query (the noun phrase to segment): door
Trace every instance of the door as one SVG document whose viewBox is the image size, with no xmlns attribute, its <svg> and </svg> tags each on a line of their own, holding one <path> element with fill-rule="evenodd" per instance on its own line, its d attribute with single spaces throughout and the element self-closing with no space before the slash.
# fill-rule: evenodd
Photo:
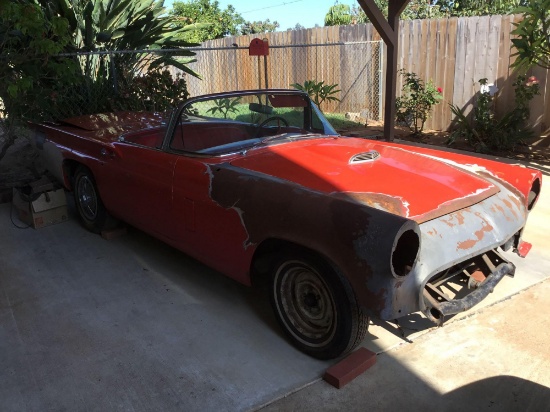
<svg viewBox="0 0 550 412">
<path fill-rule="evenodd" d="M 170 237 L 174 235 L 173 224 L 173 208 L 172 189 L 173 177 L 177 156 L 157 149 L 129 144 L 120 142 L 116 144 L 115 150 L 116 154 L 108 153 L 104 156 L 105 161 L 101 173 L 100 180 L 101 195 L 108 210 L 115 216 L 144 231 L 159 237 Z"/>
</svg>

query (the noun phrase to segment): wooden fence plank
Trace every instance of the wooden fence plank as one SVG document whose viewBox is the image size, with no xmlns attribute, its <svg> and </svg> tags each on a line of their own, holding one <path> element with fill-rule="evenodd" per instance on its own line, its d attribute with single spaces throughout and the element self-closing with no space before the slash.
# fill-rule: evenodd
<svg viewBox="0 0 550 412">
<path fill-rule="evenodd" d="M 458 19 L 455 17 L 448 20 L 446 36 L 445 37 L 445 56 L 444 60 L 443 89 L 443 102 L 442 104 L 445 108 L 442 113 L 441 123 L 437 129 L 447 129 L 452 121 L 452 114 L 449 108 L 448 104 L 453 102 L 453 98 L 455 86 L 454 82 L 456 69 L 456 55 L 457 33 L 457 29 Z"/>
<path fill-rule="evenodd" d="M 528 76 L 533 76 L 539 81 L 539 95 L 534 96 L 529 106 L 530 108 L 530 114 L 529 125 L 537 135 L 545 131 L 545 125 L 544 116 L 546 111 L 544 91 L 548 87 L 547 80 L 547 76 L 548 70 L 542 68 L 536 65 L 528 74 Z"/>
<path fill-rule="evenodd" d="M 488 41 L 488 30 L 489 16 L 479 16 L 475 25 L 475 32 L 471 50 L 472 54 L 471 63 L 472 61 L 471 80 L 473 85 L 475 85 L 470 96 L 464 96 L 470 99 L 474 98 L 479 86 L 478 81 L 483 78 L 488 78 L 488 83 L 492 82 L 486 70 L 486 66 Z"/>
<path fill-rule="evenodd" d="M 434 64 L 434 72 L 433 79 L 435 87 L 441 87 L 443 90 L 444 84 L 445 69 L 446 61 L 445 57 L 446 43 L 446 36 L 448 28 L 448 19 L 439 19 L 435 21 L 435 49 L 433 66 Z M 447 105 L 444 99 L 443 99 L 435 106 L 430 120 L 428 126 L 431 129 L 440 130 L 443 126 L 442 122 L 443 112 L 448 109 Z"/>
<path fill-rule="evenodd" d="M 511 43 L 510 40 L 512 27 L 511 20 L 513 16 L 502 16 L 501 21 L 501 26 L 499 46 L 499 54 L 497 76 L 496 84 L 499 89 L 495 103 L 496 116 L 502 116 L 506 108 L 501 102 L 511 101 L 509 100 L 514 98 L 510 90 L 512 86 L 509 80 L 510 66 Z"/>
<path fill-rule="evenodd" d="M 473 17 L 471 18 L 465 19 L 465 50 L 464 75 L 462 89 L 462 95 L 459 99 L 458 104 L 465 109 L 465 113 L 468 114 L 473 107 L 473 99 L 476 91 L 478 90 L 475 77 L 475 69 L 477 56 L 476 41 L 477 28 L 480 17 Z"/>
<path fill-rule="evenodd" d="M 460 107 L 471 106 L 478 79 L 484 77 L 497 84 L 500 90 L 495 102 L 497 116 L 509 110 L 514 106 L 513 82 L 517 76 L 508 66 L 515 60 L 510 51 L 512 23 L 522 17 L 517 15 L 433 20 L 400 21 L 398 55 L 398 67 L 408 72 L 415 72 L 426 82 L 432 79 L 437 87 L 443 87 L 443 102 L 435 107 L 427 127 L 446 130 L 452 122 L 452 116 L 447 103 L 455 103 Z M 380 39 L 379 35 L 370 23 L 352 26 L 337 26 L 279 32 L 265 34 L 272 46 L 282 46 L 318 43 L 322 46 L 272 48 L 268 60 L 270 86 L 288 88 L 292 83 L 310 80 L 324 81 L 328 84 L 339 84 L 341 103 L 326 104 L 326 108 L 343 112 L 369 108 L 374 114 L 373 101 L 377 103 L 379 70 L 377 58 L 372 57 L 379 46 L 361 42 Z M 261 61 L 259 78 L 257 57 L 248 56 L 248 49 L 235 49 L 232 44 L 247 48 L 250 40 L 258 36 L 230 37 L 203 43 L 203 47 L 225 47 L 225 50 L 197 50 L 197 62 L 189 66 L 202 75 L 203 80 L 197 80 L 187 75 L 188 89 L 192 95 L 232 89 L 258 88 L 260 78 L 263 84 L 263 59 Z M 541 86 L 541 96 L 533 100 L 533 120 L 539 129 L 548 128 L 550 121 L 550 91 L 548 71 L 536 71 Z M 399 96 L 402 88 L 402 77 L 398 75 L 397 92 Z M 355 44 L 335 45 L 324 45 L 350 41 Z M 383 81 L 386 62 L 383 62 Z"/>
<path fill-rule="evenodd" d="M 502 19 L 501 16 L 491 16 L 489 20 L 489 30 L 487 38 L 486 67 L 486 75 L 491 83 L 497 84 L 498 78 L 499 47 L 500 41 L 500 32 Z"/>
<path fill-rule="evenodd" d="M 409 22 L 401 21 L 400 20 L 399 37 L 400 35 L 398 53 L 399 51 L 398 67 L 398 71 L 408 66 L 408 58 L 410 39 L 409 40 L 410 30 Z M 396 85 L 397 95 L 400 96 L 401 90 L 403 86 L 403 81 L 402 76 L 398 75 Z"/>
<path fill-rule="evenodd" d="M 550 70 L 548 70 L 546 74 L 546 85 L 545 89 L 540 93 L 544 93 L 545 99 L 544 108 L 545 106 L 545 113 L 541 123 L 542 133 L 550 137 Z"/>
<path fill-rule="evenodd" d="M 436 74 L 438 55 L 438 43 L 439 39 L 438 26 L 438 20 L 432 19 L 426 21 L 427 25 L 426 46 L 427 44 L 425 59 L 425 78 L 429 81 L 430 79 L 435 82 L 437 79 L 437 72 Z"/>
<path fill-rule="evenodd" d="M 429 65 L 431 57 L 430 55 L 432 51 L 431 45 L 430 32 L 430 20 L 418 20 L 420 27 L 420 38 L 421 46 L 417 51 L 419 72 L 418 70 L 417 74 L 423 79 L 429 79 L 430 75 L 429 72 L 431 71 Z"/>
<path fill-rule="evenodd" d="M 545 112 L 541 121 L 541 129 L 543 135 L 550 136 L 550 70 L 547 70 L 546 75 L 545 89 L 540 91 L 545 97 L 544 104 Z"/>
<path fill-rule="evenodd" d="M 460 108 L 464 107 L 463 97 L 465 68 L 466 62 L 466 53 L 467 45 L 466 20 L 460 17 L 457 22 L 456 39 L 456 52 L 455 57 L 456 61 L 454 77 L 454 81 L 453 82 L 454 86 L 452 102 Z"/>
</svg>

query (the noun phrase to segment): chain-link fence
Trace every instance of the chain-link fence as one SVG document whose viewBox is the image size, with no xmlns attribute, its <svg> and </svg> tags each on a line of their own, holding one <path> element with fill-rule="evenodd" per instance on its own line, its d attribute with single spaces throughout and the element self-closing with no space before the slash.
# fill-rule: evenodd
<svg viewBox="0 0 550 412">
<path fill-rule="evenodd" d="M 189 53 L 188 51 L 174 50 L 142 50 L 132 51 L 104 51 L 69 53 L 56 56 L 66 60 L 68 64 L 76 64 L 77 72 L 72 79 L 60 79 L 48 95 L 49 102 L 46 112 L 42 114 L 41 118 L 60 119 L 78 115 L 127 110 L 136 111 L 164 111 L 189 96 L 185 82 L 184 76 L 167 69 L 171 60 L 177 64 L 182 53 Z"/>
<path fill-rule="evenodd" d="M 268 57 L 249 56 L 248 47 L 210 48 L 193 48 L 195 61 L 185 66 L 199 74 L 200 78 L 185 73 L 179 68 L 171 66 L 169 71 L 162 69 L 170 59 L 179 60 L 182 54 L 181 50 L 83 52 L 58 56 L 79 65 L 80 73 L 72 83 L 65 79 L 58 79 L 57 87 L 47 91 L 46 100 L 46 113 L 40 117 L 53 120 L 79 115 L 124 110 L 140 110 L 163 111 L 189 96 L 226 91 L 265 88 L 292 88 L 292 84 L 308 81 L 322 82 L 326 85 L 337 85 L 336 101 L 326 101 L 321 104 L 322 111 L 334 113 L 361 112 L 363 117 L 376 120 L 381 118 L 382 92 L 381 83 L 382 57 L 381 42 L 354 42 L 348 43 L 310 44 L 281 46 L 271 46 Z M 152 70 L 155 66 L 162 70 Z"/>
<path fill-rule="evenodd" d="M 303 83 L 308 80 L 319 82 L 323 81 L 325 85 L 337 84 L 340 92 L 334 95 L 339 101 L 323 103 L 322 109 L 327 112 L 360 112 L 367 113 L 370 119 L 382 119 L 382 41 L 365 41 L 361 42 L 309 44 L 270 46 L 269 56 L 250 56 L 247 47 L 214 48 L 195 48 L 197 62 L 189 66 L 202 76 L 202 80 L 188 77 L 187 81 L 190 94 L 197 95 L 231 90 L 263 88 L 266 86 L 276 88 L 290 88 L 293 83 Z"/>
</svg>

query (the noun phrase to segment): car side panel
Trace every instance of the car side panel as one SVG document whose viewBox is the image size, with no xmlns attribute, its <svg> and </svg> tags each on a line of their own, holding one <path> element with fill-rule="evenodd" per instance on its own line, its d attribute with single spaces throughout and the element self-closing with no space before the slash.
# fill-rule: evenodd
<svg viewBox="0 0 550 412">
<path fill-rule="evenodd" d="M 239 244 L 241 248 L 255 248 L 267 239 L 280 239 L 309 248 L 323 256 L 347 277 L 355 292 L 358 300 L 372 314 L 379 313 L 391 303 L 392 290 L 399 281 L 392 275 L 391 260 L 394 242 L 398 233 L 406 227 L 414 228 L 416 222 L 381 210 L 367 207 L 345 196 L 329 196 L 275 177 L 232 166 L 226 163 L 212 167 L 210 194 L 214 202 L 232 214 L 232 226 L 239 224 L 244 228 L 245 237 Z"/>
<path fill-rule="evenodd" d="M 170 238 L 174 236 L 173 224 L 174 218 L 173 212 L 172 195 L 173 172 L 177 156 L 154 148 L 124 143 L 115 143 L 113 149 L 105 148 L 102 153 L 101 160 L 93 170 L 104 203 L 107 209 L 112 215 L 129 223 L 153 235 Z"/>
<path fill-rule="evenodd" d="M 180 156 L 177 161 L 174 173 L 174 185 L 173 190 L 175 218 L 173 222 L 173 226 L 176 233 L 174 246 L 212 267 L 242 283 L 250 284 L 249 269 L 254 250 L 253 245 L 247 243 L 248 235 L 241 221 L 239 209 L 232 207 L 225 207 L 217 203 L 211 196 L 211 177 L 218 165 L 208 165 L 199 158 Z"/>
</svg>

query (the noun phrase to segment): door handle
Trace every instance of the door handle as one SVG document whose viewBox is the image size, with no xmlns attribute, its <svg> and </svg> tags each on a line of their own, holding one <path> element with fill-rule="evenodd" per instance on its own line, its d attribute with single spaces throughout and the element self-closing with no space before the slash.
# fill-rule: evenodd
<svg viewBox="0 0 550 412">
<path fill-rule="evenodd" d="M 107 148 L 103 148 L 100 150 L 100 154 L 103 158 L 104 157 L 114 158 L 115 156 L 113 152 L 106 149 Z"/>
</svg>

